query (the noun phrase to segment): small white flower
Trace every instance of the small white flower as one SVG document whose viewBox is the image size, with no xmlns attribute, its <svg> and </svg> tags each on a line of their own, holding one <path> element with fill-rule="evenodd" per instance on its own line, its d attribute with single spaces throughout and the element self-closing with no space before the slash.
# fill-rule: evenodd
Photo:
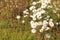
<svg viewBox="0 0 60 40">
<path fill-rule="evenodd" d="M 58 23 L 57 21 L 56 25 L 60 24 Z"/>
<path fill-rule="evenodd" d="M 35 23 L 33 24 L 31 24 L 31 28 L 36 28 L 37 26 Z"/>
<path fill-rule="evenodd" d="M 27 17 L 29 15 L 24 15 L 24 17 Z"/>
<path fill-rule="evenodd" d="M 36 28 L 38 24 L 37 22 L 31 21 L 30 24 L 31 24 L 31 28 Z"/>
<path fill-rule="evenodd" d="M 41 16 L 41 12 L 37 12 L 36 14 L 37 16 Z"/>
<path fill-rule="evenodd" d="M 46 39 L 47 38 L 50 38 L 51 37 L 49 33 L 45 34 Z"/>
<path fill-rule="evenodd" d="M 47 26 L 48 23 L 47 20 L 43 20 L 43 25 L 46 26 Z"/>
<path fill-rule="evenodd" d="M 51 21 L 53 21 L 53 19 L 48 20 Z"/>
<path fill-rule="evenodd" d="M 31 31 L 32 33 L 36 33 L 36 29 L 32 29 Z"/>
<path fill-rule="evenodd" d="M 15 17 L 18 19 L 20 19 L 20 16 L 18 15 Z"/>
<path fill-rule="evenodd" d="M 38 17 L 36 18 L 40 20 L 42 17 L 43 16 L 36 16 Z"/>
<path fill-rule="evenodd" d="M 54 26 L 54 23 L 50 21 L 49 22 L 49 26 L 52 27 Z"/>
<path fill-rule="evenodd" d="M 46 27 L 45 30 L 46 31 L 50 29 L 49 27 Z"/>
<path fill-rule="evenodd" d="M 35 9 L 31 11 L 34 13 L 36 13 L 36 9 Z"/>
<path fill-rule="evenodd" d="M 42 26 L 41 30 L 40 28 L 40 32 L 43 32 L 46 27 L 45 26 Z"/>
<path fill-rule="evenodd" d="M 46 8 L 48 6 L 45 4 L 40 6 L 42 7 L 40 8 Z"/>
<path fill-rule="evenodd" d="M 25 23 L 25 20 L 22 20 L 22 23 Z"/>
<path fill-rule="evenodd" d="M 24 13 L 28 11 L 28 9 L 26 9 L 22 12 Z"/>
<path fill-rule="evenodd" d="M 47 16 L 47 18 L 50 18 L 50 16 Z"/>
<path fill-rule="evenodd" d="M 41 32 L 43 32 L 43 29 L 38 30 Z"/>
<path fill-rule="evenodd" d="M 27 10 L 23 11 L 24 14 L 29 14 L 28 9 L 25 9 Z"/>
<path fill-rule="evenodd" d="M 44 30 L 46 27 L 47 26 L 42 26 L 41 30 L 42 28 Z"/>
<path fill-rule="evenodd" d="M 37 19 L 39 19 L 39 21 L 42 17 L 40 12 L 37 12 L 36 15 Z"/>
<path fill-rule="evenodd" d="M 28 9 L 32 10 L 36 8 L 35 6 L 32 6 Z"/>
<path fill-rule="evenodd" d="M 38 2 L 33 2 L 32 5 L 36 5 L 37 3 Z"/>
<path fill-rule="evenodd" d="M 26 12 L 27 11 L 23 11 L 24 15 Z"/>
</svg>

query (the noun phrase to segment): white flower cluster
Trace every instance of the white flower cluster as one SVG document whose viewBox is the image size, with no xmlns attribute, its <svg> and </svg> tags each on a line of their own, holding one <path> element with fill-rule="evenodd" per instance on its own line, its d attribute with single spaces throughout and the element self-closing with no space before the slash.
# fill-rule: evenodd
<svg viewBox="0 0 60 40">
<path fill-rule="evenodd" d="M 52 0 L 41 0 L 41 4 L 42 4 L 41 8 L 46 8 L 51 1 Z"/>
<path fill-rule="evenodd" d="M 32 10 L 33 13 L 34 14 L 29 16 L 33 18 L 33 20 L 37 20 L 36 19 L 37 16 L 37 19 L 41 19 L 43 17 L 41 15 L 46 13 L 47 12 L 43 9 L 47 7 L 47 5 L 49 8 L 50 6 L 51 5 L 48 6 L 49 2 L 50 3 L 51 0 L 41 0 L 38 2 L 34 2 L 31 4 L 35 4 L 28 9 Z M 38 4 L 36 3 L 41 3 L 41 7 L 37 9 L 36 8 L 34 5 Z"/>
<path fill-rule="evenodd" d="M 43 9 L 48 8 L 48 9 L 53 7 L 51 6 L 53 5 L 47 5 L 50 4 L 51 0 L 41 0 L 37 2 L 33 1 L 35 2 L 33 2 L 31 7 L 29 8 L 30 12 L 31 10 L 33 14 L 32 14 L 29 16 L 33 19 L 30 21 L 31 28 L 32 28 L 31 32 L 34 33 L 36 33 L 36 27 L 38 26 L 42 27 L 41 26 L 43 27 L 39 30 L 41 32 L 46 31 L 50 29 L 50 27 L 54 27 L 53 19 L 50 19 L 50 16 L 46 16 L 48 17 L 44 18 L 45 20 L 37 22 L 36 23 L 37 18 L 38 20 L 42 19 L 42 14 L 46 14 L 49 13 L 45 10 Z M 27 9 L 22 12 L 25 14 L 24 17 L 27 17 L 29 13 L 28 9 Z M 39 3 L 41 3 L 41 7 L 40 7 L 36 9 L 36 6 L 35 5 Z M 26 22 L 24 21 L 23 19 L 22 23 Z M 19 16 L 18 19 L 20 18 Z M 53 12 L 54 12 L 54 11 L 53 10 Z M 49 25 L 49 26 L 48 27 L 48 25 Z"/>
<path fill-rule="evenodd" d="M 51 18 L 49 21 L 49 23 L 47 20 L 43 20 L 43 24 L 41 30 L 40 28 L 40 32 L 46 31 L 50 29 L 50 28 L 51 27 L 55 27 L 54 26 L 54 24 Z M 49 28 L 48 25 L 50 26 L 50 27 Z"/>
<path fill-rule="evenodd" d="M 32 29 L 36 29 L 37 26 L 39 25 L 42 25 L 42 28 L 40 29 L 40 32 L 43 32 L 43 30 L 49 30 L 51 28 L 47 27 L 48 23 L 45 19 L 43 22 L 33 22 L 38 19 L 40 20 L 42 18 L 42 14 L 45 14 L 47 12 L 43 9 L 46 8 L 48 6 L 49 9 L 51 6 L 48 6 L 48 5 L 50 3 L 51 0 L 40 0 L 39 2 L 34 2 L 32 3 L 33 6 L 32 6 L 29 8 L 33 12 L 33 15 L 30 15 L 31 18 L 34 19 L 30 21 L 31 27 Z M 35 6 L 37 3 L 41 3 L 42 4 L 41 7 L 37 9 L 36 8 Z M 51 25 L 49 24 L 49 25 Z M 49 22 L 50 23 L 50 22 Z"/>
<path fill-rule="evenodd" d="M 23 11 L 24 17 L 23 15 L 24 18 L 28 16 L 29 12 L 27 8 L 26 10 Z"/>
<path fill-rule="evenodd" d="M 42 29 L 41 27 L 40 32 L 46 31 L 50 29 L 50 28 L 51 27 L 55 27 L 54 26 L 54 24 L 51 18 L 49 21 L 49 23 L 47 20 L 43 20 L 43 23 L 42 21 L 38 22 L 31 21 L 31 23 L 30 21 L 31 27 L 32 29 L 36 29 L 37 26 L 42 26 Z M 50 27 L 49 28 L 48 25 L 50 26 Z"/>
<path fill-rule="evenodd" d="M 32 33 L 36 33 L 36 27 L 42 25 L 42 24 L 41 20 L 40 22 L 36 22 L 32 21 L 30 22 L 31 26 L 31 27 L 33 31 L 31 31 Z M 35 30 L 33 30 L 33 29 L 34 29 Z"/>
</svg>

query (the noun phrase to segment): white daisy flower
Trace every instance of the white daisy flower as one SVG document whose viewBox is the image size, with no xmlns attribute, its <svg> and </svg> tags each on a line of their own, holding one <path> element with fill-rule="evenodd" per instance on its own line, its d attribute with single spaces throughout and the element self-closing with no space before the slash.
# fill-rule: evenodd
<svg viewBox="0 0 60 40">
<path fill-rule="evenodd" d="M 38 30 L 41 32 L 43 32 L 43 29 Z"/>
<path fill-rule="evenodd" d="M 35 9 L 31 11 L 34 13 L 36 13 L 37 10 Z"/>
<path fill-rule="evenodd" d="M 25 9 L 27 10 L 23 11 L 24 14 L 29 14 L 28 9 Z"/>
<path fill-rule="evenodd" d="M 41 30 L 42 28 L 44 30 L 46 27 L 47 26 L 42 26 Z"/>
<path fill-rule="evenodd" d="M 47 16 L 47 18 L 50 18 L 50 16 Z"/>
<path fill-rule="evenodd" d="M 51 21 L 53 21 L 53 19 L 48 20 Z"/>
<path fill-rule="evenodd" d="M 36 5 L 37 3 L 38 2 L 33 2 L 32 5 Z"/>
<path fill-rule="evenodd" d="M 43 20 L 43 24 L 45 27 L 48 23 L 47 20 Z"/>
<path fill-rule="evenodd" d="M 36 28 L 38 24 L 37 22 L 31 21 L 30 24 L 31 24 L 31 28 Z"/>
<path fill-rule="evenodd" d="M 38 17 L 36 18 L 40 20 L 42 17 L 43 16 L 36 16 Z"/>
<path fill-rule="evenodd" d="M 32 29 L 31 31 L 32 33 L 36 33 L 36 29 Z"/>
<path fill-rule="evenodd" d="M 36 8 L 35 6 L 32 6 L 28 9 L 32 10 Z"/>
<path fill-rule="evenodd" d="M 54 23 L 50 21 L 49 22 L 49 26 L 52 27 L 54 26 Z"/>
<path fill-rule="evenodd" d="M 42 5 L 41 8 L 46 8 L 48 6 L 46 5 Z"/>
<path fill-rule="evenodd" d="M 41 16 L 41 12 L 36 12 L 37 17 L 38 16 Z"/>
<path fill-rule="evenodd" d="M 25 20 L 22 20 L 22 23 L 25 23 Z"/>
<path fill-rule="evenodd" d="M 15 17 L 18 19 L 20 19 L 20 16 L 18 15 Z"/>
<path fill-rule="evenodd" d="M 33 24 L 31 24 L 31 28 L 36 28 L 37 26 L 35 23 Z"/>
<path fill-rule="evenodd" d="M 24 15 L 26 12 L 27 11 L 23 11 Z"/>
</svg>

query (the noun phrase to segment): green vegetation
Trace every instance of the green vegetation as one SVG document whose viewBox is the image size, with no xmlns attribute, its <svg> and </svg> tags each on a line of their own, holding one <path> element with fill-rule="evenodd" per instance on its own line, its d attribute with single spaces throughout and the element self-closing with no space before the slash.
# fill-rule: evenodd
<svg viewBox="0 0 60 40">
<path fill-rule="evenodd" d="M 30 21 L 29 17 L 25 18 L 22 17 L 20 20 L 18 20 L 16 18 L 17 15 L 20 15 L 20 12 L 26 9 L 26 8 L 29 7 L 33 1 L 38 1 L 38 0 L 18 0 L 15 5 L 15 0 L 11 0 L 12 1 L 12 3 L 9 1 L 8 0 L 4 1 L 4 0 L 0 0 L 0 2 L 2 2 L 2 5 L 0 5 L 1 7 L 0 7 L 0 40 L 60 40 L 60 30 L 59 29 L 60 29 L 60 26 L 59 27 L 57 26 L 54 28 L 46 32 L 43 33 L 39 33 L 39 31 L 38 32 L 34 34 L 30 32 L 31 31 L 31 27 L 30 27 L 29 21 Z M 47 15 L 50 15 L 51 17 L 54 20 L 55 23 L 57 22 L 60 21 L 60 12 L 58 11 L 57 14 L 53 14 L 51 13 L 52 11 L 51 11 L 52 9 L 49 10 L 46 10 L 50 12 L 49 14 L 47 14 Z M 46 37 L 44 35 L 49 32 L 51 34 L 51 38 L 50 39 L 46 39 Z M 24 20 L 26 21 L 23 25 L 21 21 Z M 16 9 L 16 5 L 18 5 L 17 9 Z M 37 5 L 37 7 L 41 6 L 41 5 Z M 46 15 L 43 15 L 44 18 Z M 55 0 L 51 2 L 54 2 Z M 60 1 L 60 0 L 57 0 Z M 18 11 L 17 10 L 18 9 Z M 0 3 L 1 4 L 1 3 Z M 59 5 L 60 5 L 60 4 Z M 15 7 L 14 7 L 15 6 Z M 54 9 L 54 8 L 53 8 Z"/>
</svg>

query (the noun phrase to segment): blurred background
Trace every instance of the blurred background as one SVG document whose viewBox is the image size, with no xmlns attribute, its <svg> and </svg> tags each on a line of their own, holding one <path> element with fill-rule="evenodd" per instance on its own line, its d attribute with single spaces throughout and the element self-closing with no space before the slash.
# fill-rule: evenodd
<svg viewBox="0 0 60 40">
<path fill-rule="evenodd" d="M 25 9 L 29 9 L 29 7 L 30 7 L 32 2 L 35 1 L 40 1 L 38 0 L 0 0 L 0 40 L 60 40 L 60 23 L 59 25 L 55 25 L 55 27 L 50 29 L 51 30 L 41 33 L 37 30 L 38 31 L 34 34 L 30 32 L 31 30 L 31 28 L 29 22 L 31 19 L 29 17 L 25 18 L 22 16 L 24 15 L 23 12 Z M 60 11 L 59 9 L 55 15 L 49 14 L 50 15 L 51 15 L 54 20 L 54 22 L 59 22 L 60 20 Z M 57 7 L 59 7 L 60 9 L 59 5 L 60 7 L 60 0 L 52 0 L 51 2 L 52 6 L 55 5 L 55 7 L 53 7 L 53 9 Z M 45 37 L 46 32 L 47 33 L 50 33 L 51 37 L 49 39 Z M 16 19 L 16 16 L 19 15 L 21 16 L 21 19 L 19 20 Z M 26 21 L 23 25 L 21 21 L 24 20 Z M 37 5 L 36 7 L 38 8 L 38 7 L 42 5 Z M 45 10 L 48 11 L 53 10 L 51 9 L 49 10 Z M 50 11 L 50 13 L 51 13 L 51 12 Z M 37 27 L 37 29 L 38 29 L 38 28 Z"/>
</svg>

